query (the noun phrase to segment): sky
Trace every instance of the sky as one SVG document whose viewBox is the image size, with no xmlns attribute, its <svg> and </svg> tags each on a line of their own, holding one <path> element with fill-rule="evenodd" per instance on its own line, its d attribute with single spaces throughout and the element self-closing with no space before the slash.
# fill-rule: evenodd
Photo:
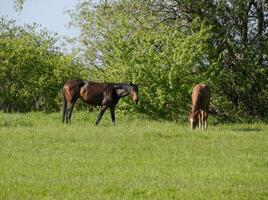
<svg viewBox="0 0 268 200">
<path fill-rule="evenodd" d="M 14 0 L 0 0 L 0 17 L 7 17 L 11 19 L 15 19 L 17 22 L 17 24 L 31 24 L 35 22 L 48 30 L 53 32 L 57 32 L 61 36 L 75 37 L 79 35 L 79 30 L 74 28 L 68 28 L 68 24 L 71 20 L 68 14 L 63 12 L 69 9 L 73 9 L 78 1 L 76 0 L 26 0 L 23 7 L 22 11 L 16 12 L 14 8 Z"/>
</svg>

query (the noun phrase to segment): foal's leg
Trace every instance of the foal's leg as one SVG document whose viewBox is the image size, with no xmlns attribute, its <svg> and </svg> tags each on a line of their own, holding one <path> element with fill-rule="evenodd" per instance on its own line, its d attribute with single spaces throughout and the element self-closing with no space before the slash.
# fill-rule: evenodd
<svg viewBox="0 0 268 200">
<path fill-rule="evenodd" d="M 202 130 L 206 130 L 207 129 L 206 125 L 207 127 L 206 122 L 207 124 L 206 119 L 206 113 L 207 115 L 206 111 L 203 110 L 202 113 Z"/>
<path fill-rule="evenodd" d="M 111 106 L 110 108 L 110 112 L 112 121 L 112 124 L 115 125 L 115 106 Z"/>
<path fill-rule="evenodd" d="M 205 112 L 205 128 L 204 126 L 205 130 L 207 130 L 208 123 L 207 121 L 208 117 L 208 114 L 205 110 L 204 114 Z"/>
<path fill-rule="evenodd" d="M 205 113 L 206 112 L 202 111 L 202 130 L 204 130 L 205 126 Z"/>
<path fill-rule="evenodd" d="M 103 105 L 100 110 L 100 112 L 97 117 L 95 124 L 96 125 L 98 125 L 100 120 L 101 120 L 102 117 L 107 108 L 107 106 L 105 105 Z"/>
<path fill-rule="evenodd" d="M 66 119 L 65 115 L 66 117 L 67 105 L 67 101 L 64 93 L 63 96 L 63 112 L 62 121 L 64 124 L 65 121 L 65 117 Z"/>
<path fill-rule="evenodd" d="M 198 128 L 201 129 L 202 125 L 202 111 L 199 111 L 198 114 Z"/>
</svg>

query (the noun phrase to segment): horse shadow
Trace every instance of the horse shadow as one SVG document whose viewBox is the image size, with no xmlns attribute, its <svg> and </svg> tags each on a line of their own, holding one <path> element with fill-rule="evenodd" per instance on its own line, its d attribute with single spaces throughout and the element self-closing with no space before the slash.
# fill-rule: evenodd
<svg viewBox="0 0 268 200">
<path fill-rule="evenodd" d="M 242 127 L 240 128 L 231 128 L 232 131 L 239 132 L 259 132 L 263 130 L 264 129 L 262 129 L 258 127 Z"/>
</svg>

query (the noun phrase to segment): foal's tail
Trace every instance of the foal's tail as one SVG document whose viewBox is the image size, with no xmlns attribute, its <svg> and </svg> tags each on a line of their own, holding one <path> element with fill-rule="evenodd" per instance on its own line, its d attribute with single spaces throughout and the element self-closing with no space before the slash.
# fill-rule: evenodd
<svg viewBox="0 0 268 200">
<path fill-rule="evenodd" d="M 67 106 L 67 101 L 66 97 L 64 93 L 64 90 L 63 92 L 63 116 L 62 121 L 64 124 L 66 114 Z"/>
</svg>

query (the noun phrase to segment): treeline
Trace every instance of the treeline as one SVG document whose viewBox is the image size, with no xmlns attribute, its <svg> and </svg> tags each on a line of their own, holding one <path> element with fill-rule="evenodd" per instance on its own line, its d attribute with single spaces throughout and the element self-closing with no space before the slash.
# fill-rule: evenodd
<svg viewBox="0 0 268 200">
<path fill-rule="evenodd" d="M 222 0 L 218 1 L 212 0 L 199 1 L 183 0 L 126 0 L 110 1 L 104 0 L 94 4 L 87 1 L 81 1 L 74 10 L 70 12 L 73 19 L 73 24 L 81 29 L 81 35 L 80 39 L 82 46 L 84 60 L 89 69 L 89 77 L 105 80 L 126 82 L 130 80 L 140 83 L 141 89 L 141 101 L 143 106 L 141 111 L 154 116 L 162 116 L 177 120 L 179 115 L 185 116 L 189 108 L 191 89 L 196 83 L 204 82 L 210 85 L 212 93 L 211 113 L 227 118 L 232 116 L 239 117 L 258 117 L 263 118 L 268 116 L 268 3 L 264 0 L 244 0 L 230 1 Z"/>
<path fill-rule="evenodd" d="M 46 33 L 36 33 L 33 27 L 19 30 L 11 24 L 7 25 L 2 21 L 6 27 L 14 27 L 12 32 L 10 28 L 0 29 L 1 34 L 0 65 L 1 109 L 14 108 L 24 111 L 39 109 L 44 110 L 60 110 L 60 90 L 65 80 L 77 76 L 87 79 L 102 81 L 125 82 L 131 81 L 140 84 L 140 95 L 141 105 L 134 107 L 124 100 L 120 105 L 122 111 L 131 109 L 148 114 L 153 117 L 161 117 L 171 119 L 177 119 L 181 116 L 186 116 L 189 109 L 191 90 L 196 83 L 203 82 L 209 84 L 212 92 L 211 113 L 223 118 L 238 117 L 247 117 L 268 118 L 268 3 L 264 0 L 215 1 L 211 0 L 201 1 L 179 0 L 113 0 L 89 1 L 83 0 L 78 2 L 76 7 L 69 12 L 72 18 L 72 25 L 79 27 L 80 31 L 78 55 L 75 62 L 73 56 L 64 54 L 55 48 L 55 39 Z"/>
</svg>

